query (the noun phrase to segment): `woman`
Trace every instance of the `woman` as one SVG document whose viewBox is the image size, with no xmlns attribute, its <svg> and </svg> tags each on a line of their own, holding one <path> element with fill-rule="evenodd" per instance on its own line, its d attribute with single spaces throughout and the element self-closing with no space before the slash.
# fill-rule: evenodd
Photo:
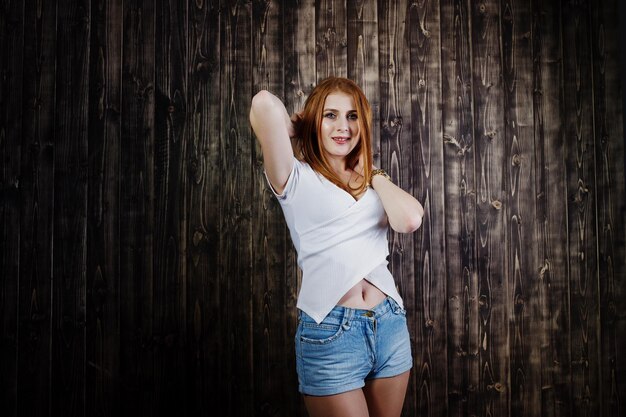
<svg viewBox="0 0 626 417">
<path fill-rule="evenodd" d="M 409 337 L 403 304 L 387 265 L 387 226 L 401 233 L 414 232 L 420 225 L 424 210 L 416 199 L 392 183 L 383 170 L 372 168 L 371 108 L 361 89 L 349 79 L 333 77 L 324 80 L 312 91 L 302 112 L 290 117 L 281 101 L 266 90 L 257 93 L 252 101 L 250 116 L 251 125 L 262 148 L 266 177 L 280 203 L 298 255 L 298 263 L 304 274 L 298 298 L 299 322 L 295 340 L 299 388 L 310 416 L 400 416 L 412 363 Z"/>
</svg>

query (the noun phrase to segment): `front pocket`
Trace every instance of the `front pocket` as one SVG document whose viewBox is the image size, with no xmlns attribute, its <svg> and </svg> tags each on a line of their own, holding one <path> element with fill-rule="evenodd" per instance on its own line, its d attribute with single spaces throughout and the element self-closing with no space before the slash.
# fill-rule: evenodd
<svg viewBox="0 0 626 417">
<path fill-rule="evenodd" d="M 320 324 L 308 322 L 301 322 L 300 339 L 303 342 L 313 344 L 328 344 L 339 338 L 344 332 L 344 326 L 337 324 L 332 324 L 322 323 Z"/>
</svg>

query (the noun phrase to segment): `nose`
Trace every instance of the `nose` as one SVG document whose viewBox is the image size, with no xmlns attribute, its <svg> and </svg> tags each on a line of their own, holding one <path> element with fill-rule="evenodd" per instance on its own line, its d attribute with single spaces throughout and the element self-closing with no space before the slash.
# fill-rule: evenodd
<svg viewBox="0 0 626 417">
<path fill-rule="evenodd" d="M 348 119 L 341 117 L 339 118 L 338 119 L 337 130 L 342 131 L 348 131 L 349 129 Z"/>
</svg>

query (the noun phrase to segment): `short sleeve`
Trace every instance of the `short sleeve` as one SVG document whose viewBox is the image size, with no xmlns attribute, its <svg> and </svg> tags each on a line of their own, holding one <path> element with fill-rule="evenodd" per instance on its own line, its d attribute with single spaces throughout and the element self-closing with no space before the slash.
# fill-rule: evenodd
<svg viewBox="0 0 626 417">
<path fill-rule="evenodd" d="M 264 173 L 266 180 L 270 188 L 276 197 L 284 202 L 288 201 L 291 197 L 294 192 L 299 179 L 302 163 L 294 157 L 294 161 L 293 166 L 282 194 L 278 194 L 272 185 L 267 176 L 266 170 Z"/>
</svg>

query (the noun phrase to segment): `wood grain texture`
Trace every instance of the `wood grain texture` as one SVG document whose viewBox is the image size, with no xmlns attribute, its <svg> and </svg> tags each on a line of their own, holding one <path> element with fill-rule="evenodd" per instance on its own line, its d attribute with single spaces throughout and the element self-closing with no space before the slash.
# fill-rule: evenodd
<svg viewBox="0 0 626 417">
<path fill-rule="evenodd" d="M 90 22 L 91 4 L 85 1 L 78 2 L 58 1 L 57 9 L 56 113 L 54 147 L 54 191 L 53 282 L 52 302 L 53 306 L 51 369 L 51 415 L 80 416 L 85 415 L 86 399 L 86 289 L 87 235 L 88 137 L 90 54 Z"/>
<path fill-rule="evenodd" d="M 188 118 L 189 134 L 185 156 L 188 166 L 188 189 L 185 193 L 189 206 L 198 208 L 189 212 L 189 219 L 187 236 L 189 255 L 186 260 L 189 279 L 187 313 L 190 337 L 187 353 L 190 386 L 187 395 L 192 407 L 189 411 L 196 415 L 209 414 L 219 402 L 226 388 L 217 383 L 222 377 L 220 362 L 220 353 L 223 349 L 218 332 L 221 320 L 219 293 L 218 251 L 219 247 L 219 218 L 213 214 L 219 212 L 221 194 L 218 188 L 221 168 L 219 150 L 220 125 L 219 120 L 211 121 L 211 114 L 219 114 L 219 48 L 213 47 L 219 44 L 220 34 L 219 3 L 189 2 L 189 47 L 190 61 L 189 70 Z"/>
<path fill-rule="evenodd" d="M 347 73 L 347 38 L 346 25 L 347 21 L 346 10 L 346 0 L 316 0 L 315 6 L 316 72 L 318 82 L 330 76 L 337 76 L 346 77 Z"/>
<path fill-rule="evenodd" d="M 183 197 L 186 184 L 184 153 L 187 136 L 187 102 L 188 86 L 187 71 L 188 65 L 187 40 L 188 9 L 185 3 L 170 1 L 155 5 L 155 108 L 154 119 L 155 131 L 154 180 L 155 187 L 154 268 L 153 298 L 154 390 L 155 405 L 158 414 L 187 413 L 185 408 L 188 403 L 184 401 L 187 390 L 187 378 L 184 354 L 187 342 L 186 313 L 186 250 L 187 238 L 185 201 Z"/>
<path fill-rule="evenodd" d="M 570 313 L 571 373 L 572 416 L 596 415 L 600 412 L 599 393 L 598 344 L 599 330 L 597 325 L 599 316 L 597 270 L 597 215 L 594 201 L 597 195 L 595 180 L 595 151 L 593 131 L 593 84 L 589 4 L 585 1 L 562 4 L 563 80 L 564 100 L 565 152 L 568 230 L 568 252 Z"/>
<path fill-rule="evenodd" d="M 139 415 L 154 415 L 155 407 L 154 386 L 153 337 L 154 231 L 155 226 L 154 211 L 155 192 L 154 165 L 155 64 L 154 60 L 155 36 L 155 11 L 152 2 L 138 0 L 124 3 L 123 18 L 123 38 L 125 42 L 122 55 L 122 103 L 120 161 L 120 171 L 123 183 L 120 188 L 120 349 L 120 380 L 123 387 L 120 391 L 120 414 L 124 416 Z"/>
<path fill-rule="evenodd" d="M 228 323 L 222 336 L 227 346 L 226 360 L 228 368 L 226 376 L 228 408 L 228 415 L 253 415 L 255 399 L 254 395 L 253 306 L 252 293 L 255 278 L 252 274 L 252 203 L 249 199 L 253 192 L 252 171 L 252 141 L 248 118 L 249 104 L 252 96 L 251 29 L 251 3 L 232 1 L 222 5 L 221 48 L 224 52 L 221 79 L 221 117 L 223 121 L 221 135 L 224 190 L 220 214 L 222 218 L 221 227 L 220 257 L 223 261 L 223 277 L 225 284 L 221 289 L 227 315 L 222 319 Z"/>
<path fill-rule="evenodd" d="M 625 243 L 617 236 L 625 236 L 624 212 L 625 178 L 620 172 L 623 167 L 623 159 L 618 156 L 624 154 L 623 124 L 610 122 L 623 112 L 618 78 L 619 70 L 617 60 L 611 59 L 618 56 L 617 38 L 609 34 L 617 33 L 618 19 L 615 11 L 618 5 L 613 0 L 589 3 L 593 84 L 595 175 L 597 194 L 595 201 L 597 217 L 596 223 L 598 236 L 597 245 L 598 263 L 597 267 L 599 308 L 599 342 L 598 357 L 600 401 L 600 414 L 605 415 L 623 415 L 625 410 L 621 402 L 626 392 L 624 375 L 618 371 L 623 360 L 624 344 L 619 341 L 619 334 L 624 334 L 626 322 L 617 312 L 624 308 L 624 273 L 619 273 L 626 270 L 626 261 L 623 256 L 615 257 L 616 253 L 624 253 Z"/>
<path fill-rule="evenodd" d="M 474 256 L 475 248 L 475 225 L 473 220 L 476 202 L 475 197 L 476 193 L 474 161 L 474 127 L 472 86 L 473 82 L 470 35 L 469 3 L 459 0 L 445 0 L 440 2 L 441 20 L 442 137 L 444 144 L 445 207 L 447 300 L 448 304 L 447 319 L 448 403 L 448 415 L 453 416 L 477 414 L 478 360 L 478 315 L 476 269 Z"/>
<path fill-rule="evenodd" d="M 119 268 L 120 176 L 121 106 L 122 82 L 121 78 L 122 26 L 122 2 L 109 2 L 96 2 L 92 4 L 90 47 L 89 137 L 88 143 L 89 161 L 87 247 L 87 322 L 86 331 L 87 349 L 86 353 L 87 375 L 86 407 L 98 416 L 119 416 L 120 398 L 116 387 L 120 371 L 120 330 L 119 301 L 120 295 Z"/>
<path fill-rule="evenodd" d="M 19 289 L 23 280 L 20 274 L 21 225 L 20 198 L 20 177 L 22 153 L 22 107 L 23 95 L 22 91 L 24 64 L 24 11 L 20 1 L 3 1 L 0 5 L 0 165 L 0 237 L 2 241 L 0 260 L 0 323 L 2 334 L 0 341 L 0 353 L 2 357 L 0 364 L 0 371 L 4 376 L 0 385 L 0 404 L 6 404 L 7 413 L 11 416 L 17 415 L 18 392 L 17 387 L 19 369 L 16 361 L 20 349 L 19 342 L 20 334 L 19 317 Z"/>
<path fill-rule="evenodd" d="M 20 262 L 20 272 L 19 307 L 20 334 L 18 345 L 24 347 L 19 350 L 16 363 L 19 371 L 17 385 L 20 389 L 17 415 L 45 416 L 49 414 L 50 400 L 50 374 L 51 356 L 50 345 L 51 327 L 52 255 L 54 183 L 53 178 L 55 94 L 56 4 L 48 1 L 37 14 L 37 9 L 24 9 L 24 62 L 36 64 L 25 66 L 23 73 L 23 98 L 22 149 L 28 149 L 21 156 L 21 194 L 20 253 L 26 256 L 27 262 Z"/>
<path fill-rule="evenodd" d="M 296 302 L 302 274 L 279 206 L 264 179 L 261 154 L 248 124 L 249 102 L 258 89 L 268 89 L 283 99 L 289 113 L 299 111 L 317 82 L 329 75 L 349 76 L 361 85 L 373 108 L 374 161 L 424 204 L 426 212 L 422 228 L 412 236 L 390 232 L 389 263 L 407 310 L 414 360 L 403 416 L 624 416 L 626 327 L 623 283 L 626 258 L 624 150 L 617 36 L 617 1 L 461 0 L 388 1 L 384 0 L 250 0 L 26 2 L 0 1 L 0 240 L 0 401 L 7 416 L 203 415 L 256 416 L 307 416 L 298 387 L 292 338 L 297 325 Z"/>
<path fill-rule="evenodd" d="M 445 253 L 445 233 L 444 210 L 443 157 L 443 144 L 440 133 L 442 120 L 440 111 L 435 110 L 441 107 L 440 34 L 439 1 L 429 1 L 409 4 L 406 16 L 407 30 L 405 37 L 409 51 L 410 75 L 410 113 L 411 125 L 409 149 L 402 152 L 410 157 L 410 163 L 403 168 L 412 171 L 407 188 L 409 192 L 421 201 L 424 207 L 424 216 L 420 230 L 412 236 L 414 241 L 415 293 L 415 338 L 420 348 L 415 351 L 414 373 L 416 382 L 417 408 L 421 415 L 445 415 L 447 411 L 447 361 L 444 353 L 447 342 L 445 300 L 435 294 L 446 293 L 446 281 L 438 278 L 445 275 L 446 268 Z"/>
<path fill-rule="evenodd" d="M 515 416 L 541 416 L 540 399 L 541 392 L 540 375 L 541 364 L 540 345 L 532 340 L 533 330 L 531 324 L 539 321 L 539 299 L 535 296 L 539 264 L 533 242 L 537 241 L 536 230 L 531 220 L 536 217 L 534 200 L 526 197 L 535 195 L 535 167 L 533 163 L 533 78 L 531 24 L 531 4 L 521 1 L 503 1 L 501 5 L 501 31 L 504 102 L 504 139 L 505 143 L 504 168 L 509 202 L 505 214 L 508 223 L 506 252 L 507 276 L 511 283 L 510 302 L 512 313 L 509 339 L 510 359 L 510 415 Z"/>
<path fill-rule="evenodd" d="M 539 321 L 541 342 L 541 414 L 545 416 L 570 416 L 572 407 L 570 385 L 571 377 L 569 331 L 570 325 L 569 306 L 569 278 L 567 264 L 567 203 L 565 177 L 565 126 L 562 119 L 564 102 L 562 53 L 560 39 L 556 34 L 561 33 L 561 10 L 559 6 L 548 2 L 533 1 L 531 5 L 532 14 L 533 88 L 533 115 L 536 204 L 537 244 L 539 266 L 537 296 L 539 300 L 540 317 Z"/>
<path fill-rule="evenodd" d="M 500 20 L 502 16 L 497 2 L 487 1 L 471 5 L 473 60 L 473 92 L 475 113 L 476 145 L 475 157 L 477 190 L 476 199 L 476 253 L 478 280 L 479 330 L 480 395 L 479 414 L 504 415 L 509 408 L 509 336 L 509 310 L 506 303 L 511 283 L 506 274 L 507 270 L 504 245 L 508 241 L 506 212 L 509 204 L 508 193 L 509 188 L 506 176 L 504 121 L 502 115 L 504 92 L 501 76 L 502 70 L 500 45 Z"/>
</svg>

